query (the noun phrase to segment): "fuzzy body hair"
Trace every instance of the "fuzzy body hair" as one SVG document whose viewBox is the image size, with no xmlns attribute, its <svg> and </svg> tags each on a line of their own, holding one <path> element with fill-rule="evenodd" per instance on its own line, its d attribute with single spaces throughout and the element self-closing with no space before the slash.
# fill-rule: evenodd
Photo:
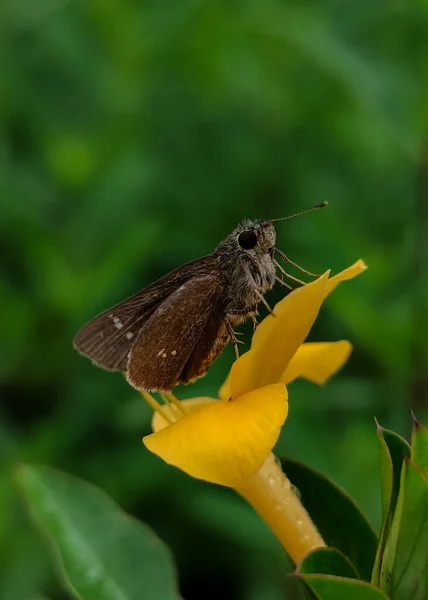
<svg viewBox="0 0 428 600">
<path fill-rule="evenodd" d="M 223 274 L 226 280 L 226 315 L 233 324 L 239 324 L 256 313 L 257 306 L 261 300 L 260 295 L 272 288 L 275 282 L 275 266 L 273 260 L 273 251 L 276 239 L 276 232 L 272 223 L 253 221 L 245 219 L 219 245 L 213 253 L 219 263 L 219 269 Z M 245 231 L 253 231 L 257 238 L 257 243 L 253 249 L 245 250 L 238 243 L 239 234 Z"/>
</svg>

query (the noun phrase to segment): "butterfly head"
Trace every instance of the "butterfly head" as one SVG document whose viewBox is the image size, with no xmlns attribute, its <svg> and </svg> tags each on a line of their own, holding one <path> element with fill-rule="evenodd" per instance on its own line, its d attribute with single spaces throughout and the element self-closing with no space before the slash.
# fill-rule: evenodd
<svg viewBox="0 0 428 600">
<path fill-rule="evenodd" d="M 272 253 L 276 239 L 276 232 L 273 223 L 269 221 L 253 221 L 246 219 L 239 224 L 234 233 L 237 246 L 240 251 L 253 256 L 260 256 Z"/>
</svg>

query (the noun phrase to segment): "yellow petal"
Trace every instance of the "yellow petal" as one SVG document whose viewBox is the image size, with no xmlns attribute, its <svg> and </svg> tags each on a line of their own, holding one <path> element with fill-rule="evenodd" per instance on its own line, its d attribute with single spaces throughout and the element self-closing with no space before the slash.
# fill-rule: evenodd
<svg viewBox="0 0 428 600">
<path fill-rule="evenodd" d="M 229 372 L 219 391 L 219 398 L 223 400 L 227 400 L 231 398 L 230 377 L 231 373 L 229 370 Z"/>
<path fill-rule="evenodd" d="M 144 438 L 143 442 L 149 450 L 156 454 L 168 463 L 182 469 L 193 477 L 231 487 L 242 485 L 247 478 L 257 472 L 275 444 L 288 411 L 287 392 L 284 384 L 278 383 L 244 394 L 235 400 L 210 402 L 178 421 Z"/>
<path fill-rule="evenodd" d="M 186 400 L 181 400 L 180 403 L 185 413 L 189 414 L 196 411 L 200 407 L 217 401 L 218 400 L 208 397 L 200 397 Z M 169 424 L 160 413 L 154 411 L 152 419 L 152 431 L 156 432 L 168 426 Z M 163 405 L 162 409 L 171 420 L 174 421 L 183 416 L 177 407 L 169 405 Z"/>
<path fill-rule="evenodd" d="M 330 294 L 337 286 L 340 282 L 351 279 L 355 277 L 367 269 L 367 267 L 363 260 L 359 259 L 359 260 L 349 267 L 336 275 L 329 279 L 327 289 L 327 294 Z"/>
<path fill-rule="evenodd" d="M 230 384 L 232 398 L 236 398 L 242 394 L 263 386 L 275 383 L 281 380 L 282 375 L 291 359 L 308 334 L 315 320 L 327 292 L 328 279 L 329 271 L 313 282 L 293 291 L 277 304 L 274 309 L 275 316 L 269 315 L 265 318 L 254 333 L 250 351 L 242 355 L 232 366 Z"/>
<path fill-rule="evenodd" d="M 320 385 L 323 384 L 343 366 L 349 357 L 352 347 L 348 341 L 344 340 L 336 342 L 330 342 L 308 343 L 302 344 L 291 360 L 282 377 L 282 381 L 287 384 L 299 377 L 302 377 Z"/>
</svg>

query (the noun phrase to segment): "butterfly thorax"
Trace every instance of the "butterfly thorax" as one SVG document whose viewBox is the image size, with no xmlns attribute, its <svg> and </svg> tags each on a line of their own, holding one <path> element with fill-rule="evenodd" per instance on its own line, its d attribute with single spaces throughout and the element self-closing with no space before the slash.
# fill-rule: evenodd
<svg viewBox="0 0 428 600">
<path fill-rule="evenodd" d="M 273 262 L 272 253 L 275 244 L 276 236 L 275 230 L 272 225 L 245 220 L 220 244 L 213 254 L 217 256 L 219 267 L 227 282 L 227 290 L 226 313 L 230 315 L 242 316 L 241 321 L 256 311 L 257 305 L 260 301 L 260 295 L 272 288 L 275 282 L 275 267 Z M 256 242 L 253 248 L 243 249 L 239 243 L 240 235 L 244 232 L 253 234 Z"/>
</svg>

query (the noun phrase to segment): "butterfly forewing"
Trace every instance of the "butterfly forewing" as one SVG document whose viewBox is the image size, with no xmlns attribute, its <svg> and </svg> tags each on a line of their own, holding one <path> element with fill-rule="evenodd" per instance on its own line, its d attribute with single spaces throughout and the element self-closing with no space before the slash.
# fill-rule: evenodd
<svg viewBox="0 0 428 600">
<path fill-rule="evenodd" d="M 193 276 L 206 274 L 212 270 L 212 258 L 208 256 L 190 262 L 176 269 L 150 286 L 97 316 L 80 330 L 74 340 L 74 345 L 79 352 L 88 357 L 99 366 L 109 370 L 126 371 L 129 353 L 142 327 L 165 299 Z"/>
<path fill-rule="evenodd" d="M 150 390 L 171 390 L 181 379 L 181 375 L 194 351 L 209 328 L 210 332 L 214 322 L 220 327 L 224 321 L 224 282 L 220 273 L 213 273 L 193 278 L 181 286 L 164 301 L 144 324 L 131 350 L 128 363 L 127 378 L 135 388 Z"/>
</svg>

